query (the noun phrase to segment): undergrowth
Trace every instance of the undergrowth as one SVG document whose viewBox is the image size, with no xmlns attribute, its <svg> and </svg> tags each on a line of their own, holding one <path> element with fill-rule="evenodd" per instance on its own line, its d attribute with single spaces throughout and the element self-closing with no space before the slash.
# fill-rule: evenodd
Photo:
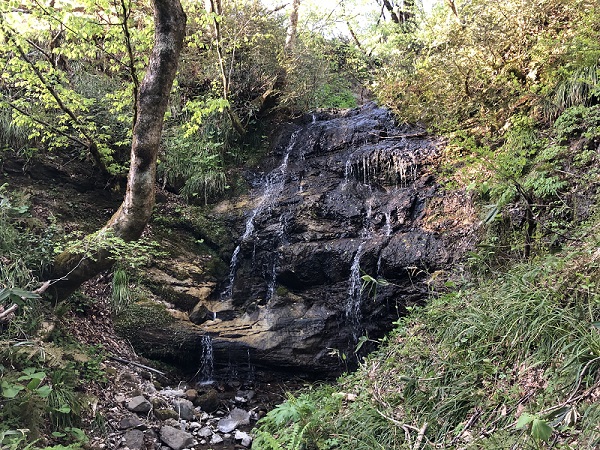
<svg viewBox="0 0 600 450">
<path fill-rule="evenodd" d="M 31 290 L 40 285 L 38 279 L 51 263 L 60 230 L 53 220 L 47 226 L 32 216 L 27 191 L 11 189 L 6 183 L 0 189 L 0 308 L 16 307 L 14 313 L 0 321 L 0 450 L 32 449 L 80 449 L 88 439 L 81 428 L 84 418 L 91 414 L 90 399 L 83 395 L 87 384 L 106 382 L 102 364 L 105 353 L 98 348 L 85 346 L 73 340 L 63 326 L 64 308 L 75 308 L 73 301 L 53 306 Z"/>
<path fill-rule="evenodd" d="M 586 231 L 593 236 L 585 245 L 573 246 L 560 253 L 517 264 L 507 271 L 477 282 L 471 281 L 444 294 L 433 295 L 428 305 L 399 320 L 395 331 L 383 341 L 380 349 L 365 360 L 357 372 L 342 377 L 335 387 L 328 386 L 292 397 L 261 420 L 256 435 L 256 445 L 262 449 L 409 449 L 458 448 L 507 449 L 548 448 L 591 449 L 600 447 L 600 345 L 600 251 L 596 225 Z"/>
</svg>

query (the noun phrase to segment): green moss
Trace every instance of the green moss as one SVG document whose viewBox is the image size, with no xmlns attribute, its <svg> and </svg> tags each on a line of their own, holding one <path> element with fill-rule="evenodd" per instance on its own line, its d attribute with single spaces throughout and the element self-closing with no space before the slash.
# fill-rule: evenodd
<svg viewBox="0 0 600 450">
<path fill-rule="evenodd" d="M 135 303 L 128 308 L 116 318 L 114 324 L 116 332 L 122 336 L 130 338 L 135 334 L 138 329 L 159 328 L 176 321 L 167 311 L 165 305 L 149 301 L 141 303 Z"/>
<path fill-rule="evenodd" d="M 289 290 L 286 287 L 282 286 L 278 286 L 276 289 L 276 294 L 281 297 L 285 296 L 289 294 Z"/>
</svg>

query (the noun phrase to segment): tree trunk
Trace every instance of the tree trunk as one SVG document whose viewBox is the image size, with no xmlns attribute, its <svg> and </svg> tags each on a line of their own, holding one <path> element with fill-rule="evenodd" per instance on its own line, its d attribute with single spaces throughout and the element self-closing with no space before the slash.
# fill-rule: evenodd
<svg viewBox="0 0 600 450">
<path fill-rule="evenodd" d="M 383 0 L 383 4 L 385 8 L 386 9 L 387 9 L 391 16 L 392 21 L 397 24 L 400 24 L 401 22 L 398 16 L 395 11 L 393 5 L 388 1 L 390 0 Z"/>
<path fill-rule="evenodd" d="M 155 181 L 157 156 L 160 144 L 163 122 L 169 96 L 177 70 L 177 66 L 185 35 L 186 17 L 179 0 L 153 0 L 155 29 L 155 41 L 147 70 L 140 85 L 137 106 L 138 113 L 133 132 L 130 167 L 125 198 L 119 209 L 97 234 L 101 250 L 95 250 L 91 256 L 67 250 L 57 257 L 52 275 L 56 280 L 48 292 L 57 300 L 66 298 L 83 283 L 102 271 L 111 267 L 114 261 L 110 258 L 110 249 L 102 247 L 102 238 L 109 235 L 128 241 L 139 239 L 150 218 L 155 199 Z"/>
<path fill-rule="evenodd" d="M 299 10 L 301 0 L 293 0 L 292 6 L 292 10 L 290 14 L 290 22 L 287 29 L 287 33 L 285 45 L 284 50 L 284 55 L 289 56 L 293 51 L 297 34 L 297 26 L 298 22 Z"/>
</svg>

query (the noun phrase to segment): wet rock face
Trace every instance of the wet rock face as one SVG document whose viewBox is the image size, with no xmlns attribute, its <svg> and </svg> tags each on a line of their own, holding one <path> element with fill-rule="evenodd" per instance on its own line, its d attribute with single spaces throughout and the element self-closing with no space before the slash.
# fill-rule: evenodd
<svg viewBox="0 0 600 450">
<path fill-rule="evenodd" d="M 204 322 L 202 326 L 213 338 L 216 362 L 234 348 L 246 349 L 254 365 L 331 374 L 341 369 L 339 358 L 331 348 L 349 354 L 360 336 L 380 337 L 404 311 L 405 305 L 425 299 L 427 288 L 424 282 L 431 273 L 448 267 L 463 254 L 468 245 L 472 221 L 469 217 L 444 229 L 435 226 L 436 219 L 428 204 L 436 197 L 440 206 L 443 202 L 432 168 L 441 145 L 419 129 L 397 125 L 388 111 L 369 105 L 360 109 L 334 115 L 306 116 L 304 124 L 289 124 L 274 142 L 274 158 L 262 176 L 255 178 L 254 208 L 246 211 L 242 219 L 231 224 L 241 231 L 228 279 L 223 281 L 219 296 L 205 306 L 210 310 L 221 309 L 216 320 Z M 385 278 L 390 284 L 379 288 L 374 299 L 361 289 L 363 274 Z"/>
<path fill-rule="evenodd" d="M 338 355 L 351 355 L 359 337 L 366 335 L 373 339 L 383 335 L 408 305 L 424 301 L 428 291 L 427 280 L 432 273 L 449 268 L 472 246 L 475 218 L 467 197 L 459 192 L 443 192 L 436 182 L 435 168 L 441 144 L 418 128 L 397 125 L 388 111 L 367 104 L 364 108 L 338 113 L 321 113 L 306 116 L 301 122 L 285 126 L 274 140 L 272 157 L 261 165 L 261 172 L 250 174 L 249 179 L 254 188 L 249 197 L 217 205 L 212 216 L 231 231 L 231 242 L 220 249 L 220 255 L 229 268 L 229 276 L 222 276 L 211 285 L 212 293 L 203 292 L 194 306 L 185 303 L 195 325 L 182 322 L 152 332 L 146 346 L 148 357 L 162 342 L 177 342 L 178 356 L 204 372 L 210 362 L 210 373 L 216 377 L 229 376 L 250 377 L 256 371 L 289 371 L 294 374 L 333 375 L 347 368 Z M 387 280 L 386 286 L 378 286 L 375 294 L 361 287 L 364 274 Z M 195 337 L 209 335 L 210 342 Z"/>
</svg>

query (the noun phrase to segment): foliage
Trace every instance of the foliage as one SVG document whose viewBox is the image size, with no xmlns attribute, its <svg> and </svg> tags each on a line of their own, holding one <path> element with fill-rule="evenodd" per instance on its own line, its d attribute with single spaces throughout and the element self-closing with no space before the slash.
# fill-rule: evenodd
<svg viewBox="0 0 600 450">
<path fill-rule="evenodd" d="M 121 266 L 117 264 L 113 271 L 112 288 L 112 292 L 110 300 L 111 308 L 111 312 L 115 315 L 117 315 L 124 311 L 130 305 L 132 301 L 129 283 L 130 280 L 127 271 Z"/>
<path fill-rule="evenodd" d="M 79 442 L 83 442 L 87 439 L 82 431 L 72 425 L 75 418 L 79 417 L 80 411 L 80 404 L 73 390 L 76 380 L 76 376 L 72 369 L 56 369 L 50 374 L 38 368 L 28 367 L 16 374 L 8 372 L 1 383 L 2 405 L 1 415 L 4 426 L 20 426 L 23 431 L 23 436 L 4 430 L 5 435 L 21 440 L 26 435 L 30 438 L 37 438 L 44 424 L 42 420 L 47 419 L 56 430 L 63 430 L 63 432 L 56 431 L 52 434 L 56 438 L 74 439 Z M 6 443 L 11 443 L 9 438 Z"/>
<path fill-rule="evenodd" d="M 3 256 L 0 260 L 0 271 L 2 275 L 4 286 L 26 288 L 31 286 L 35 275 L 44 271 L 51 263 L 53 255 L 53 241 L 59 233 L 58 227 L 52 222 L 47 226 L 32 219 L 30 209 L 29 196 L 26 191 L 11 190 L 9 184 L 3 184 L 0 188 L 0 248 Z"/>
<path fill-rule="evenodd" d="M 55 244 L 55 253 L 59 254 L 66 250 L 83 258 L 89 258 L 94 259 L 99 251 L 107 251 L 112 259 L 119 262 L 122 266 L 132 269 L 136 269 L 149 263 L 152 258 L 159 257 L 163 254 L 159 248 L 161 246 L 155 241 L 151 241 L 142 238 L 135 241 L 126 241 L 119 237 L 114 235 L 113 231 L 109 229 L 102 229 L 97 232 L 81 237 L 81 233 L 74 233 L 68 241 Z"/>
</svg>

